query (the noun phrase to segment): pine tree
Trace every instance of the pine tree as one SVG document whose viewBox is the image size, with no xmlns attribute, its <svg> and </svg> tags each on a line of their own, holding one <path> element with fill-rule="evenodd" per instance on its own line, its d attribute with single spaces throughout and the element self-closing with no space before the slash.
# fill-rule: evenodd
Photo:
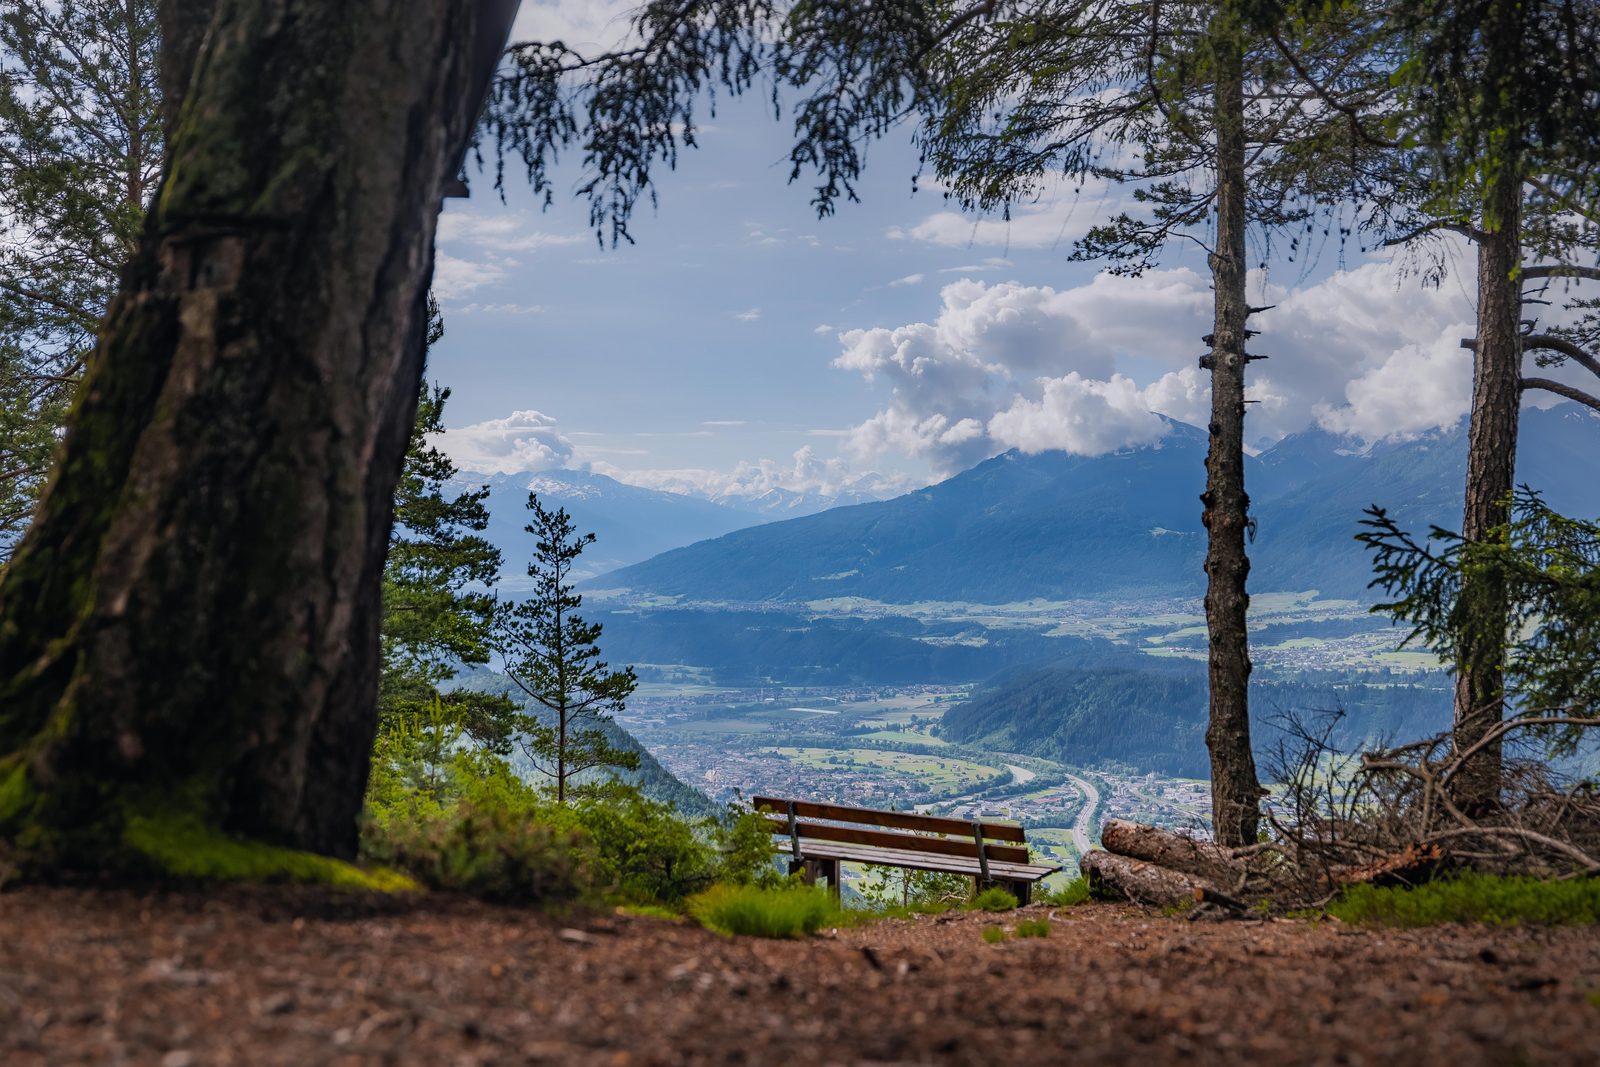
<svg viewBox="0 0 1600 1067">
<path fill-rule="evenodd" d="M 450 390 L 425 384 L 419 392 L 417 415 L 394 500 L 394 519 L 384 577 L 381 635 L 383 661 L 379 685 L 380 732 L 398 728 L 410 719 L 447 717 L 470 741 L 498 755 L 508 755 L 519 709 L 504 695 L 467 690 L 439 691 L 461 666 L 481 666 L 490 662 L 490 628 L 496 603 L 492 592 L 502 563 L 501 551 L 480 535 L 488 525 L 487 487 L 457 491 L 450 486 L 459 474 L 451 458 L 434 444 L 433 437 L 443 430 L 443 414 Z M 436 306 L 431 306 L 429 346 L 442 338 L 443 328 Z"/>
<path fill-rule="evenodd" d="M 622 709 L 638 683 L 631 666 L 615 672 L 601 658 L 598 643 L 603 627 L 576 614 L 582 602 L 570 580 L 573 563 L 595 539 L 594 533 L 580 535 L 565 509 L 547 510 L 532 492 L 527 503 L 533 518 L 525 530 L 535 538 L 535 554 L 527 572 L 534 581 L 534 596 L 520 603 L 503 605 L 495 615 L 494 640 L 508 677 L 544 714 L 527 717 L 519 741 L 533 765 L 555 781 L 558 802 L 565 803 L 574 778 L 589 770 L 604 767 L 637 768 L 638 755 L 612 745 L 601 725 Z"/>
<path fill-rule="evenodd" d="M 27 525 L 52 460 L 71 396 L 120 273 L 130 255 L 162 161 L 155 3 L 151 0 L 11 0 L 0 14 L 0 562 Z"/>
</svg>

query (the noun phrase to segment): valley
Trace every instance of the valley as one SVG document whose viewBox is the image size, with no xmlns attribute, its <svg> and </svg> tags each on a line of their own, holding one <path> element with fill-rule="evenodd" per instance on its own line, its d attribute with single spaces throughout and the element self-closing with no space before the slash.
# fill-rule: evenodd
<svg viewBox="0 0 1600 1067">
<path fill-rule="evenodd" d="M 1203 782 L 1109 767 L 1084 768 L 1024 754 L 991 752 L 942 738 L 945 711 L 969 695 L 967 686 L 852 687 L 772 687 L 720 690 L 707 686 L 655 683 L 642 686 L 620 721 L 677 778 L 723 804 L 760 793 L 969 818 L 998 817 L 1023 822 L 1037 854 L 1075 873 L 1077 857 L 1092 844 L 1093 828 L 1112 816 L 1176 827 L 1200 826 L 1208 816 L 1209 798 Z"/>
</svg>

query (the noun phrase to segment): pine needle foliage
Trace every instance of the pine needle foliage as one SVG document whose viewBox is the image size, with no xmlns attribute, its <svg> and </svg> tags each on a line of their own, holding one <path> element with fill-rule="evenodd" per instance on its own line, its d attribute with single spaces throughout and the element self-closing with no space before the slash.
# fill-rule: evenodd
<svg viewBox="0 0 1600 1067">
<path fill-rule="evenodd" d="M 1447 661 L 1459 662 L 1464 646 L 1486 642 L 1500 650 L 1507 696 L 1516 714 L 1548 719 L 1548 734 L 1558 752 L 1573 748 L 1582 729 L 1562 720 L 1593 717 L 1600 706 L 1600 524 L 1565 517 L 1551 510 L 1537 493 L 1523 486 L 1510 501 L 1510 521 L 1480 541 L 1466 541 L 1458 534 L 1435 526 L 1421 539 L 1404 530 L 1380 507 L 1369 508 L 1358 539 L 1373 552 L 1375 578 L 1371 584 L 1389 598 L 1372 609 L 1411 626 L 1405 641 L 1425 646 Z M 1491 580 L 1506 590 L 1509 613 L 1475 611 L 1473 599 L 1462 597 L 1463 584 L 1474 577 Z"/>
<path fill-rule="evenodd" d="M 571 580 L 573 564 L 596 538 L 592 532 L 580 535 L 565 508 L 546 509 L 535 493 L 530 493 L 527 506 L 533 518 L 525 530 L 535 539 L 535 553 L 527 573 L 534 582 L 533 596 L 519 603 L 500 603 L 495 612 L 491 634 L 505 673 L 540 713 L 521 718 L 518 742 L 530 762 L 554 781 L 558 802 L 565 804 L 575 777 L 598 767 L 633 768 L 638 765 L 638 754 L 614 746 L 600 725 L 621 709 L 638 684 L 632 666 L 614 671 L 600 656 L 601 624 L 588 622 L 577 613 L 583 603 Z"/>
</svg>

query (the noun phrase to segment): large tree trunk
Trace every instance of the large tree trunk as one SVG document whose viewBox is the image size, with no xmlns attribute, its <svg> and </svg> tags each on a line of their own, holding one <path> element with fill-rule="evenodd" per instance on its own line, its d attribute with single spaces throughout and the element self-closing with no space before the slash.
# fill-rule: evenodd
<svg viewBox="0 0 1600 1067">
<path fill-rule="evenodd" d="M 1513 488 L 1520 402 L 1521 330 L 1520 232 L 1521 180 L 1509 166 L 1492 183 L 1485 198 L 1485 229 L 1478 242 L 1478 308 L 1462 534 L 1467 541 L 1483 541 L 1509 520 L 1508 500 Z M 1503 716 L 1503 655 L 1508 616 L 1507 593 L 1502 576 L 1472 569 L 1463 576 L 1460 602 L 1469 622 L 1462 628 L 1454 695 L 1454 742 L 1459 752 L 1477 744 Z M 1480 813 L 1498 805 L 1501 775 L 1501 745 L 1495 740 L 1466 762 L 1451 783 L 1453 800 L 1466 811 Z"/>
<path fill-rule="evenodd" d="M 161 0 L 158 9 L 158 20 L 161 37 L 160 72 L 163 142 L 170 143 L 175 136 L 183 99 L 193 74 L 197 57 L 217 5 L 217 0 Z"/>
<path fill-rule="evenodd" d="M 176 837 L 217 831 L 332 855 L 352 855 L 375 721 L 380 583 L 393 499 L 419 390 L 434 228 L 442 183 L 453 175 L 515 8 L 514 0 L 423 0 L 400 8 L 373 0 L 218 0 L 170 139 L 162 188 L 82 386 L 61 461 L 32 528 L 0 582 L 0 835 L 42 868 L 148 867 Z"/>
<path fill-rule="evenodd" d="M 1206 738 L 1210 754 L 1214 833 L 1219 844 L 1236 847 L 1256 840 L 1260 791 L 1250 741 L 1248 686 L 1251 665 L 1248 651 L 1245 530 L 1248 504 L 1244 483 L 1244 402 L 1246 355 L 1245 149 L 1242 58 L 1237 28 L 1227 15 L 1219 15 L 1214 30 L 1217 69 L 1214 104 L 1217 150 L 1217 244 L 1209 258 L 1214 288 L 1214 321 L 1210 357 L 1212 403 L 1202 520 L 1207 530 L 1205 606 L 1209 639 L 1209 721 Z"/>
</svg>

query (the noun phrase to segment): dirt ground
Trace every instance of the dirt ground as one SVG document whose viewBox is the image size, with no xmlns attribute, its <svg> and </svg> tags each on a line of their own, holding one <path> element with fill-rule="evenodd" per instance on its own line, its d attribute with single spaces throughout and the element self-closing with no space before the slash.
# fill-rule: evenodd
<svg viewBox="0 0 1600 1067">
<path fill-rule="evenodd" d="M 1057 914 L 1049 938 L 984 943 L 984 926 L 1050 913 L 1040 907 L 1002 917 L 966 914 L 887 922 L 800 942 L 730 940 L 665 920 L 584 913 L 561 918 L 455 900 L 386 903 L 297 892 L 153 895 L 33 888 L 0 894 L 0 1062 L 9 1067 L 36 1064 L 507 1064 L 992 1064 L 1209 1063 L 1600 1064 L 1600 930 L 1442 928 L 1402 932 L 1296 922 L 1193 923 L 1121 906 L 1089 904 Z"/>
</svg>

